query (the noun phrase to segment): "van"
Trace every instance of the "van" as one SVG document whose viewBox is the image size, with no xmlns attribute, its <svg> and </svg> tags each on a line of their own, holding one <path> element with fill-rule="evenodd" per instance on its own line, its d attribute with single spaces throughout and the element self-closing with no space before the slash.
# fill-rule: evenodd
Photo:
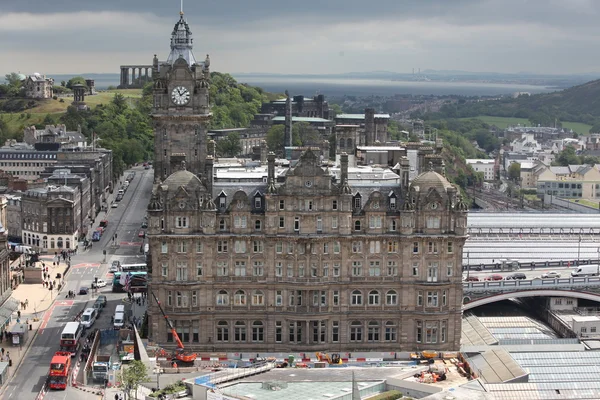
<svg viewBox="0 0 600 400">
<path fill-rule="evenodd" d="M 117 305 L 115 310 L 115 314 L 119 313 L 123 313 L 124 315 L 125 311 L 125 306 L 123 305 Z"/>
<path fill-rule="evenodd" d="M 125 314 L 121 312 L 117 312 L 114 317 L 114 321 L 113 326 L 114 324 L 114 329 L 120 329 L 124 326 L 125 320 Z"/>
<path fill-rule="evenodd" d="M 599 271 L 599 266 L 597 265 L 585 265 L 576 268 L 571 272 L 571 276 L 574 277 L 597 276 Z"/>
<path fill-rule="evenodd" d="M 80 320 L 81 325 L 85 327 L 86 328 L 90 328 L 94 323 L 97 317 L 97 310 L 93 308 L 87 308 L 84 312 L 81 317 L 81 322 Z"/>
</svg>

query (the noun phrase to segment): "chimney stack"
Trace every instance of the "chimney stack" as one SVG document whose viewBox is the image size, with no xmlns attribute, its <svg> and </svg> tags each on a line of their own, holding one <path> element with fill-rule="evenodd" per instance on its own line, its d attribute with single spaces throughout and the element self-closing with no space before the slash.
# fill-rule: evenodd
<svg viewBox="0 0 600 400">
<path fill-rule="evenodd" d="M 268 162 L 268 182 L 270 182 L 274 180 L 275 170 L 275 155 L 273 152 L 269 152 L 267 156 Z"/>
<path fill-rule="evenodd" d="M 261 165 L 264 165 L 267 161 L 267 156 L 268 152 L 267 143 L 264 139 L 260 143 L 260 161 Z"/>
<path fill-rule="evenodd" d="M 375 137 L 375 123 L 374 119 L 375 111 L 373 108 L 366 108 L 365 111 L 365 140 L 366 146 L 374 146 L 376 138 Z"/>
<path fill-rule="evenodd" d="M 208 155 L 205 161 L 205 166 L 206 182 L 207 190 L 210 196 L 212 197 L 212 192 L 214 181 L 214 158 L 210 155 Z"/>
<path fill-rule="evenodd" d="M 348 179 L 348 154 L 344 152 L 344 153 L 341 154 L 341 182 L 342 184 L 347 183 Z"/>
<path fill-rule="evenodd" d="M 400 172 L 401 188 L 405 194 L 409 187 L 410 165 L 408 157 L 404 156 L 400 158 Z"/>
</svg>

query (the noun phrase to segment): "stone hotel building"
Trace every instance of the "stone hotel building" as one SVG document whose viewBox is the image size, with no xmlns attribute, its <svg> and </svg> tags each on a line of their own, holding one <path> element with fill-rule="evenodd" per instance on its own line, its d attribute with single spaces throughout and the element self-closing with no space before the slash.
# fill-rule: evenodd
<svg viewBox="0 0 600 400">
<path fill-rule="evenodd" d="M 205 123 L 209 119 L 206 75 L 200 72 L 209 66 L 197 63 L 191 52 L 191 33 L 182 15 L 174 30 L 169 61 L 159 64 L 155 59 L 153 116 L 155 123 L 155 187 L 148 207 L 151 278 L 149 288 L 157 295 L 186 347 L 193 351 L 278 352 L 301 351 L 372 351 L 459 350 L 462 309 L 462 250 L 466 239 L 467 209 L 456 188 L 448 182 L 441 171 L 427 170 L 409 183 L 408 162 L 401 162 L 399 181 L 348 183 L 348 155 L 341 154 L 339 178 L 321 164 L 316 154 L 308 150 L 282 174 L 275 174 L 275 155 L 269 153 L 267 181 L 251 182 L 214 181 L 214 160 L 207 147 Z M 149 303 L 150 338 L 159 345 L 173 350 L 176 344 L 156 304 Z"/>
</svg>

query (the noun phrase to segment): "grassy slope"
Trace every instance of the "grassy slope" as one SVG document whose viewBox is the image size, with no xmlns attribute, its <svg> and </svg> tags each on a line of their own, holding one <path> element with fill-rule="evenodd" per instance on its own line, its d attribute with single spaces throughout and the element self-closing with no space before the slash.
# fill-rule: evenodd
<svg viewBox="0 0 600 400">
<path fill-rule="evenodd" d="M 523 126 L 527 126 L 531 124 L 527 119 L 523 118 L 506 117 L 484 116 L 476 116 L 478 117 L 473 117 L 481 120 L 490 125 L 494 125 L 499 128 L 503 129 L 511 125 L 521 124 Z M 579 134 L 588 134 L 591 127 L 591 125 L 575 122 L 562 122 L 563 127 L 571 129 Z M 460 118 L 463 119 L 472 119 L 470 118 Z"/>
<path fill-rule="evenodd" d="M 63 102 L 51 99 L 40 101 L 37 106 L 21 113 L 8 113 L 0 114 L 7 123 L 10 130 L 21 130 L 25 127 L 42 123 L 47 114 L 59 115 L 65 112 L 72 102 L 72 98 L 66 97 Z M 96 107 L 99 104 L 106 104 L 110 102 L 116 93 L 121 93 L 127 98 L 140 98 L 142 94 L 142 89 L 126 89 L 122 90 L 114 90 L 102 92 L 92 96 L 87 96 L 85 99 L 86 104 L 92 108 Z"/>
</svg>

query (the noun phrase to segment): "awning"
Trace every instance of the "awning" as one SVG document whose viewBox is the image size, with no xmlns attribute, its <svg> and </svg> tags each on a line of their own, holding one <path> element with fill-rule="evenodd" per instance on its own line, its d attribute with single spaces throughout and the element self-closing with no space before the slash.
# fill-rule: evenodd
<svg viewBox="0 0 600 400">
<path fill-rule="evenodd" d="M 11 317 L 14 312 L 18 309 L 20 303 L 16 298 L 10 297 L 4 302 L 0 308 L 0 327 L 4 327 Z"/>
</svg>

